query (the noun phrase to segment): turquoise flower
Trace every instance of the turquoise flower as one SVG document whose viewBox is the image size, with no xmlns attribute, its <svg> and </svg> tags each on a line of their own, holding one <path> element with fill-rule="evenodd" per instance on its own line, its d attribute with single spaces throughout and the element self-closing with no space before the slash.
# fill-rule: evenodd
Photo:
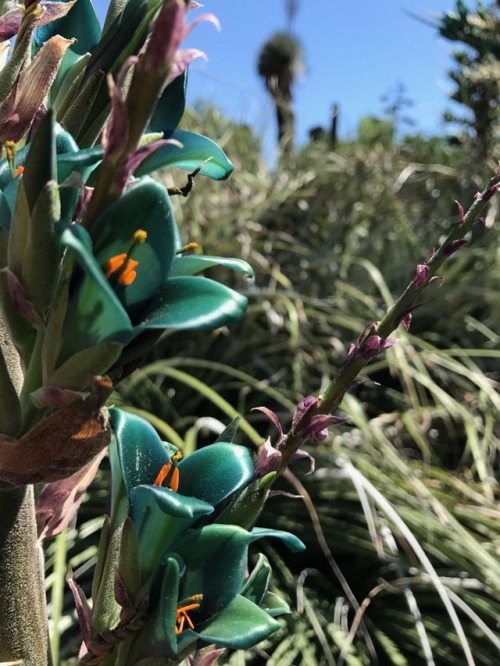
<svg viewBox="0 0 500 666">
<path fill-rule="evenodd" d="M 263 557 L 250 576 L 246 578 L 249 545 L 264 537 L 279 538 L 295 551 L 305 548 L 296 536 L 283 532 L 257 528 L 245 529 L 239 525 L 221 522 L 223 510 L 254 481 L 254 466 L 248 449 L 230 442 L 216 442 L 178 461 L 179 455 L 174 446 L 162 442 L 152 427 L 140 417 L 112 408 L 111 421 L 115 435 L 111 448 L 113 487 L 113 521 L 119 521 L 127 511 L 133 523 L 139 551 L 133 558 L 140 563 L 135 582 L 142 587 L 147 583 L 149 591 L 147 618 L 143 627 L 126 648 L 130 665 L 145 657 L 167 657 L 175 660 L 201 646 L 211 644 L 237 649 L 245 649 L 261 641 L 280 627 L 274 617 L 288 611 L 287 605 L 269 591 L 271 568 Z"/>
</svg>

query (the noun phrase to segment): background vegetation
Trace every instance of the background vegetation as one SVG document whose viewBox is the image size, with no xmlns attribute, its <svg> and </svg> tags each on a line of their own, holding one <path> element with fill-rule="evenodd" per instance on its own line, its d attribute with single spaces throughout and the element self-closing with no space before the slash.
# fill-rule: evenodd
<svg viewBox="0 0 500 666">
<path fill-rule="evenodd" d="M 398 344 L 371 364 L 341 405 L 347 420 L 325 443 L 310 450 L 318 465 L 314 475 L 298 468 L 283 481 L 282 488 L 304 498 L 272 497 L 261 523 L 298 533 L 309 548 L 299 556 L 265 545 L 264 552 L 273 562 L 277 587 L 294 609 L 282 631 L 254 653 L 228 655 L 221 663 L 286 665 L 443 664 L 498 665 L 500 650 L 500 514 L 498 502 L 498 456 L 500 440 L 500 252 L 496 211 L 493 205 L 483 226 L 478 225 L 470 244 L 452 257 L 439 282 L 415 311 L 410 331 L 398 330 Z M 240 440 L 253 447 L 272 430 L 261 413 L 251 410 L 261 404 L 275 410 L 286 425 L 299 398 L 322 391 L 367 322 L 378 320 L 458 217 L 456 199 L 466 206 L 494 168 L 499 145 L 496 127 L 490 127 L 486 147 L 469 126 L 454 137 L 399 136 L 393 116 L 362 119 L 356 139 L 331 143 L 327 133 L 294 153 L 288 144 L 278 169 L 272 170 L 261 158 L 259 142 L 248 127 L 237 125 L 205 104 L 185 116 L 185 129 L 196 120 L 196 129 L 217 140 L 237 166 L 232 178 L 223 184 L 197 178 L 194 192 L 186 200 L 176 201 L 178 219 L 186 240 L 198 242 L 203 252 L 243 257 L 255 267 L 256 281 L 242 285 L 241 278 L 224 275 L 250 296 L 250 306 L 242 324 L 207 335 L 166 334 L 145 367 L 120 385 L 113 402 L 147 416 L 165 438 L 181 445 L 186 453 L 211 440 L 237 412 L 243 417 Z M 78 639 L 57 572 L 70 563 L 83 586 L 95 552 L 100 513 L 107 494 L 104 469 L 83 506 L 77 527 L 48 547 L 52 609 L 61 608 L 62 654 L 74 654 Z M 179 173 L 160 176 L 183 180 Z M 480 162 L 470 156 L 480 151 Z"/>
</svg>

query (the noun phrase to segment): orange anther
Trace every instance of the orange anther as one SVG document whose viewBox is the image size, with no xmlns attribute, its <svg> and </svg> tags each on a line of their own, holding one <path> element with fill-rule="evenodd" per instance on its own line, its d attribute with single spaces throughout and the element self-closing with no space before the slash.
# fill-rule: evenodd
<svg viewBox="0 0 500 666">
<path fill-rule="evenodd" d="M 168 483 L 168 487 L 175 492 L 177 492 L 179 487 L 179 480 L 180 478 L 179 471 L 176 466 L 172 468 L 172 463 L 168 463 L 163 465 L 158 474 L 153 484 L 153 485 L 158 486 L 162 486 L 165 481 L 171 472 L 170 478 Z"/>
<path fill-rule="evenodd" d="M 127 286 L 133 283 L 133 282 L 137 276 L 135 269 L 138 265 L 139 262 L 130 258 L 125 252 L 110 258 L 104 265 L 105 276 L 108 280 L 113 274 L 118 273 L 117 280 L 119 284 Z"/>
</svg>

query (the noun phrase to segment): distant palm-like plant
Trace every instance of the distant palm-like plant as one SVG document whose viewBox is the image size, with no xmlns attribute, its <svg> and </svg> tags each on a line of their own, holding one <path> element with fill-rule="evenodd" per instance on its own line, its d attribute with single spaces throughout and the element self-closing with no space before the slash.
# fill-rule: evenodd
<svg viewBox="0 0 500 666">
<path fill-rule="evenodd" d="M 262 77 L 275 105 L 278 130 L 279 145 L 284 153 L 289 153 L 293 147 L 294 137 L 294 127 L 295 121 L 293 107 L 293 86 L 303 66 L 302 53 L 302 48 L 298 39 L 287 32 L 278 32 L 265 42 L 259 54 L 257 67 L 259 75 Z"/>
</svg>

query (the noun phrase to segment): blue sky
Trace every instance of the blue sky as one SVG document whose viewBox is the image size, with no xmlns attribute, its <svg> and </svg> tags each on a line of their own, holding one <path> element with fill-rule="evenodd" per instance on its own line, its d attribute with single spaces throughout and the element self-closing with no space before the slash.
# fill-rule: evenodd
<svg viewBox="0 0 500 666">
<path fill-rule="evenodd" d="M 448 104 L 446 91 L 448 87 L 446 72 L 450 65 L 450 44 L 439 38 L 436 31 L 408 16 L 407 11 L 430 20 L 455 7 L 455 0 L 300 0 L 293 30 L 304 45 L 306 70 L 296 89 L 296 103 L 297 131 L 299 142 L 305 140 L 309 127 L 329 124 L 330 109 L 335 101 L 340 105 L 340 136 L 354 136 L 359 118 L 366 114 L 382 112 L 383 104 L 379 99 L 400 81 L 406 85 L 408 95 L 416 104 L 409 112 L 416 122 L 415 129 L 428 133 L 443 131 L 441 113 Z M 237 121 L 252 125 L 257 132 L 264 135 L 266 144 L 273 143 L 274 137 L 273 107 L 256 72 L 257 54 L 262 43 L 276 31 L 286 29 L 285 0 L 204 0 L 204 8 L 192 12 L 191 16 L 207 11 L 217 14 L 223 29 L 218 33 L 211 24 L 199 24 L 191 34 L 188 44 L 206 51 L 209 62 L 197 61 L 190 68 L 188 101 L 208 100 Z"/>
<path fill-rule="evenodd" d="M 442 127 L 440 116 L 447 103 L 446 91 L 448 87 L 446 72 L 450 65 L 450 45 L 440 38 L 433 29 L 408 16 L 406 10 L 430 20 L 453 8 L 455 0 L 301 0 L 294 25 L 295 32 L 304 45 L 306 71 L 296 87 L 296 114 L 299 141 L 305 139 L 308 129 L 316 125 L 328 125 L 332 103 L 340 103 L 340 133 L 344 136 L 354 135 L 359 117 L 371 113 L 380 113 L 383 107 L 380 98 L 400 81 L 406 85 L 408 96 L 416 103 L 410 112 L 416 122 L 416 128 L 426 132 L 440 131 Z M 196 62 L 190 69 L 190 100 L 207 98 L 238 120 L 251 124 L 259 131 L 266 132 L 274 129 L 273 109 L 262 83 L 256 74 L 256 59 L 260 46 L 274 31 L 286 28 L 285 0 L 206 0 L 204 11 L 214 12 L 222 23 L 222 33 L 217 33 L 210 24 L 200 25 L 193 31 L 190 43 L 204 50 L 210 62 Z"/>
</svg>

